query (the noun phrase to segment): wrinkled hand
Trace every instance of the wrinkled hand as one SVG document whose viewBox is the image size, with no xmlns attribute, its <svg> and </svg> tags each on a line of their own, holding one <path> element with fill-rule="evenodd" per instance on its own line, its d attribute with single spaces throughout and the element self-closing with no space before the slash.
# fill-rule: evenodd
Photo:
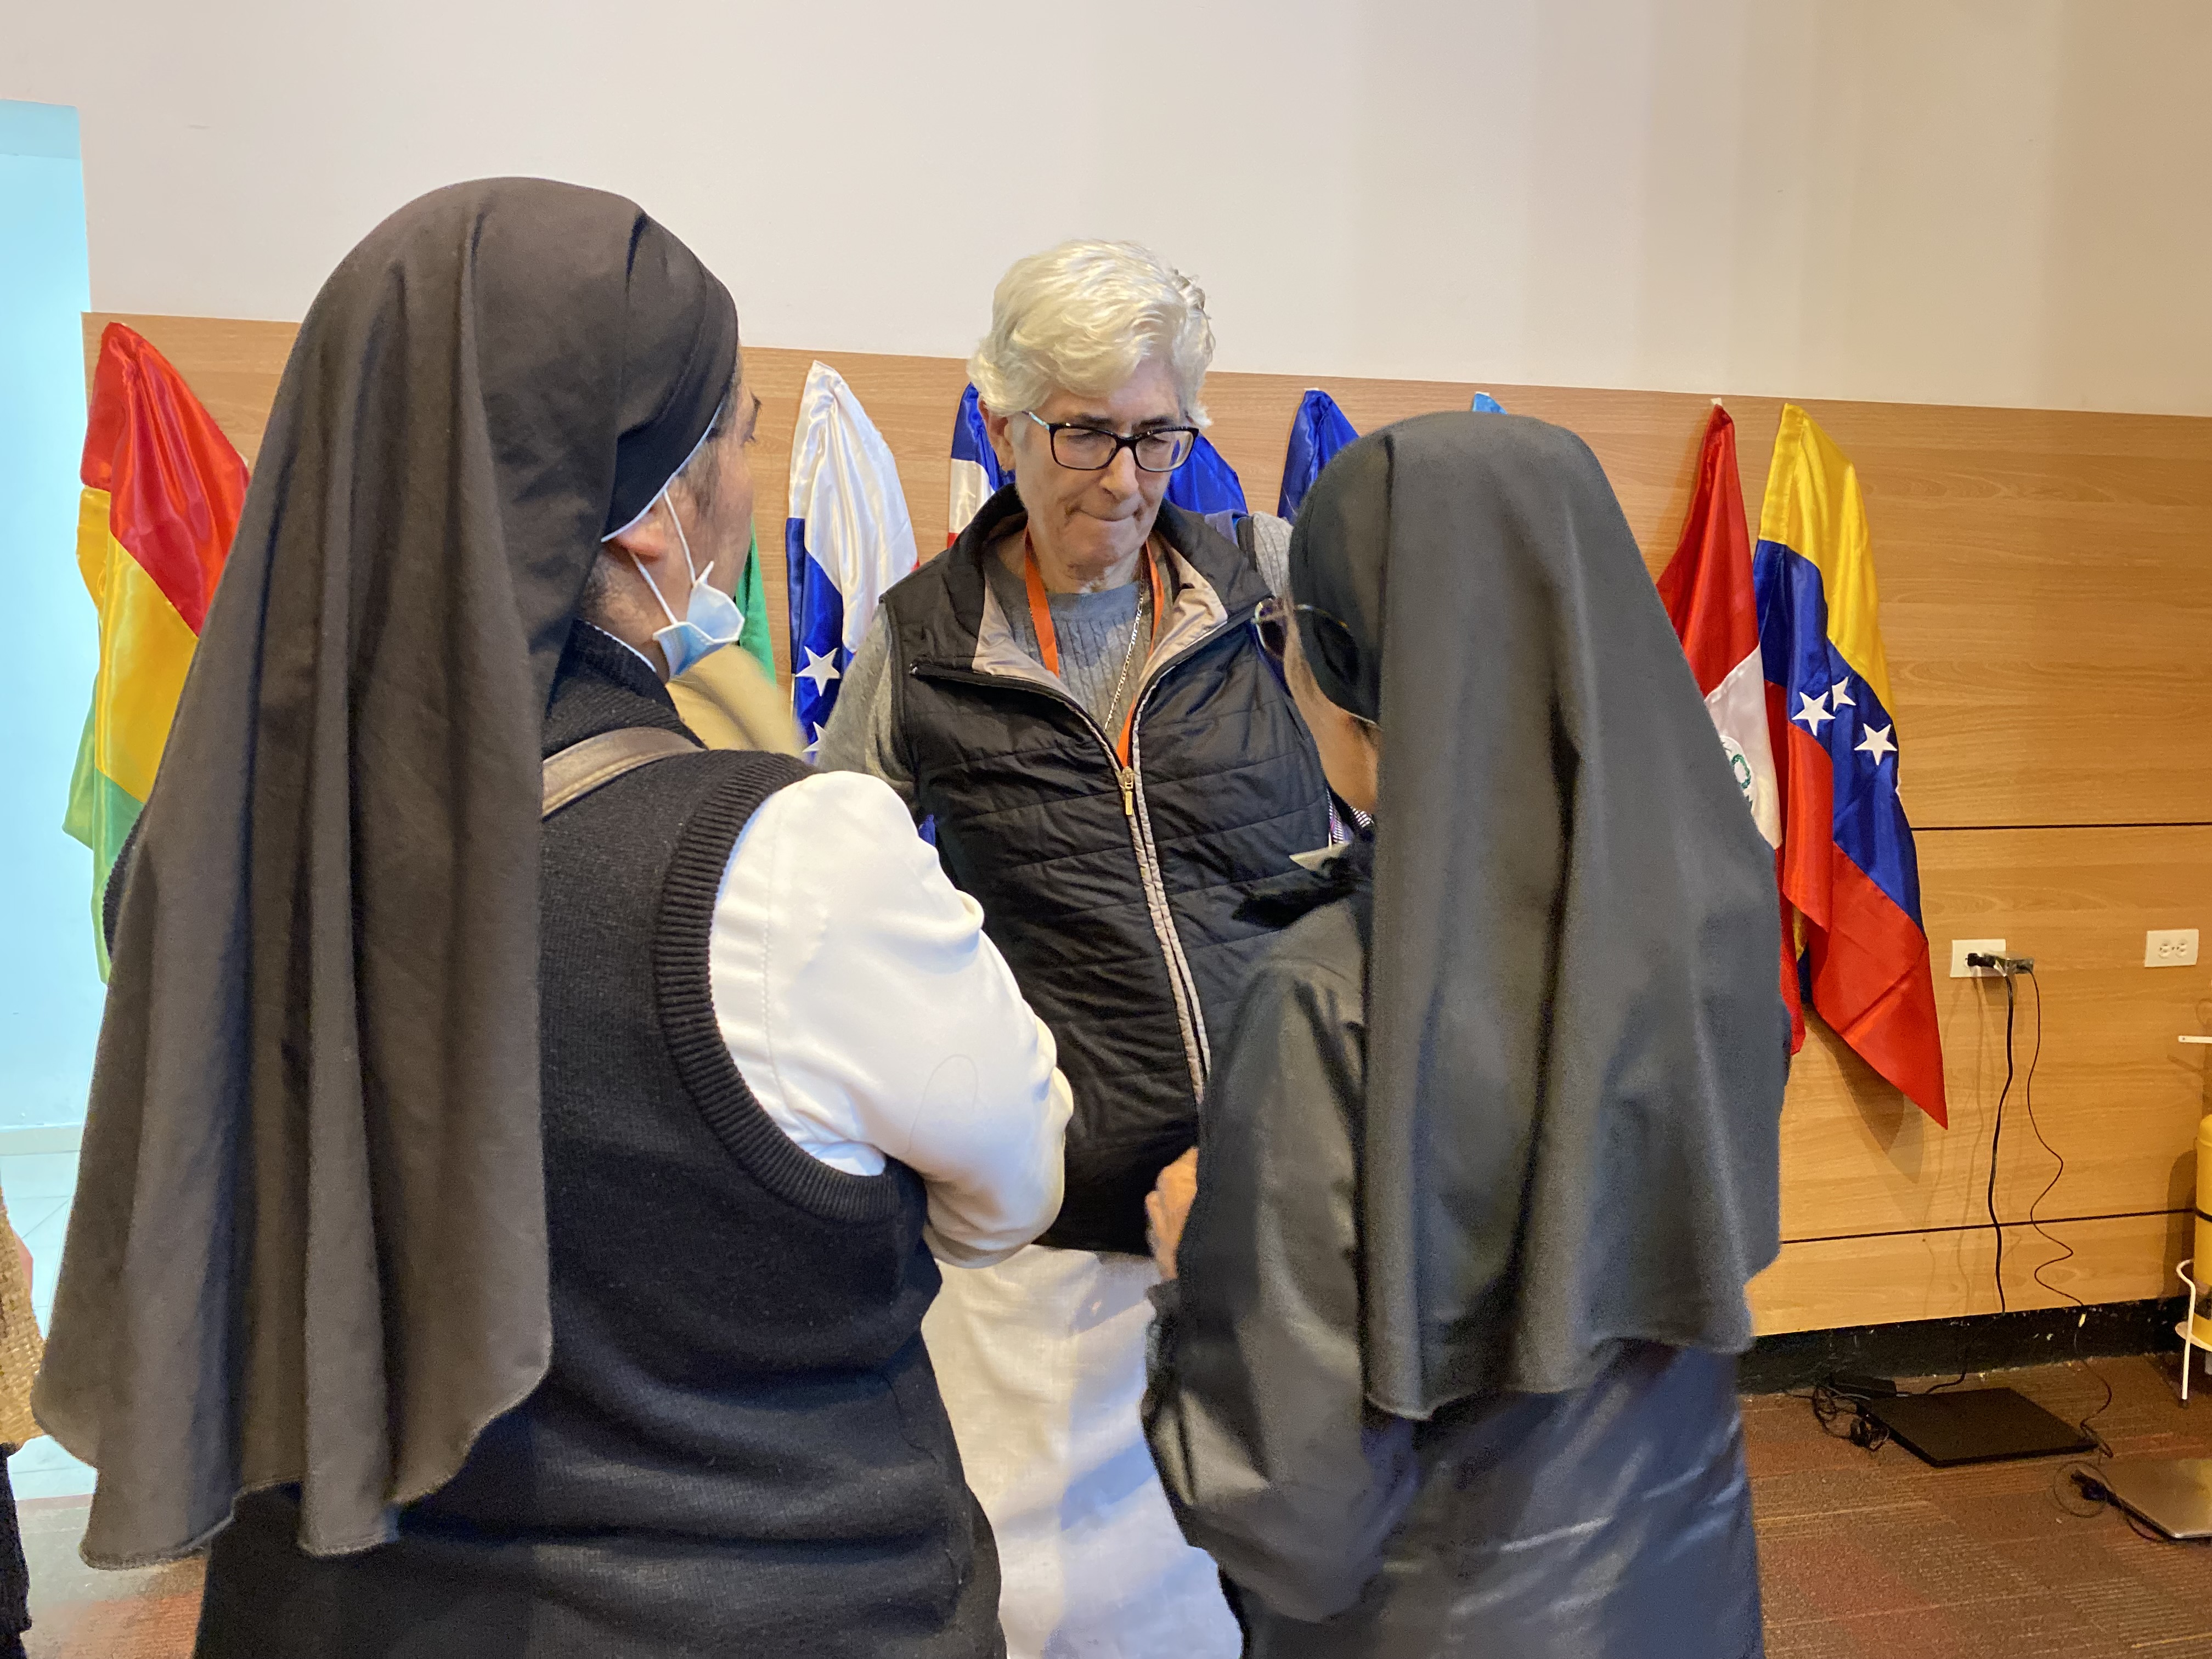
<svg viewBox="0 0 2212 1659">
<path fill-rule="evenodd" d="M 1197 1191 L 1197 1149 L 1194 1147 L 1164 1169 L 1146 1201 L 1153 1257 L 1164 1278 L 1172 1279 L 1176 1277 L 1176 1255 L 1181 1236 Z"/>
</svg>

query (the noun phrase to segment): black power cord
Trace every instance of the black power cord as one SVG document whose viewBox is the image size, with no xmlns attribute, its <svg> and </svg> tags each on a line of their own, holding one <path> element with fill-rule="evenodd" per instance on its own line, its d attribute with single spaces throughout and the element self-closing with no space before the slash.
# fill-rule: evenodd
<svg viewBox="0 0 2212 1659">
<path fill-rule="evenodd" d="M 2094 1462 L 2075 1460 L 2061 1466 L 2054 1477 L 2051 1490 L 2053 1500 L 2064 1513 L 2082 1519 L 2095 1516 L 2101 1509 L 2109 1508 L 2118 1513 L 2132 1531 L 2150 1542 L 2164 1545 L 2180 1545 L 2201 1548 L 2212 1547 L 2212 1540 L 2174 1538 L 2154 1528 L 2118 1502 L 2101 1479 L 2102 1467 Z M 2076 1508 L 2063 1495 L 2063 1487 L 2069 1484 L 2087 1504 L 2087 1508 Z"/>
<path fill-rule="evenodd" d="M 2040 1147 L 2056 1164 L 2054 1173 L 2028 1207 L 2028 1224 L 2045 1240 L 2064 1253 L 2039 1263 L 2031 1273 L 2035 1282 L 2047 1291 L 2065 1299 L 2081 1311 L 2075 1328 L 2071 1363 L 2082 1366 L 2100 1384 L 2103 1396 L 2100 1404 L 2077 1424 L 2078 1431 L 2094 1442 L 2104 1455 L 2112 1455 L 2109 1445 L 2092 1425 L 2111 1407 L 2115 1395 L 2109 1376 L 2080 1355 L 2081 1340 L 2089 1306 L 2073 1292 L 2045 1279 L 2045 1273 L 2077 1256 L 2071 1244 L 2051 1233 L 2038 1218 L 2039 1207 L 2058 1184 L 2067 1168 L 2066 1159 L 2041 1131 L 2033 1105 L 2033 1085 L 2043 1042 L 2044 1018 L 2039 982 L 2032 964 L 2024 970 L 2034 993 L 2035 1039 L 2022 1087 L 2023 1103 L 2033 1132 Z"/>
<path fill-rule="evenodd" d="M 2014 1026 L 2017 1004 L 2013 968 L 2004 959 L 1999 958 L 2007 999 L 2005 1029 L 2006 1073 L 1995 1111 L 1985 1197 L 1986 1208 L 1995 1237 L 1994 1286 L 2000 1316 L 2008 1311 L 2002 1276 L 2003 1228 L 1995 1200 L 2004 1112 L 2015 1075 Z M 1974 957 L 1970 955 L 1969 964 L 1974 965 Z"/>
<path fill-rule="evenodd" d="M 2029 1206 L 2027 1225 L 2065 1254 L 2038 1265 L 2031 1274 L 2039 1287 L 2083 1310 L 2076 1325 L 2072 1364 L 2084 1366 L 2103 1389 L 2103 1401 L 2075 1426 L 2108 1457 L 2111 1447 L 2091 1425 L 2112 1406 L 2115 1395 L 2109 1378 L 2080 1356 L 2081 1335 L 2088 1305 L 2068 1290 L 2045 1279 L 2044 1273 L 2077 1255 L 2070 1244 L 2048 1232 L 2037 1213 L 2065 1172 L 2066 1160 L 2042 1132 L 2033 1103 L 2033 1085 L 2043 1047 L 2044 1012 L 2034 959 L 1971 951 L 1965 958 L 1967 967 L 1996 971 L 2002 976 L 2007 994 L 2006 1073 L 1995 1113 L 1984 1201 L 1995 1239 L 1994 1285 L 2000 1315 L 2009 1310 L 2002 1278 L 2004 1227 L 1995 1199 L 2005 1109 L 2016 1081 L 2020 1085 L 2032 1131 L 2041 1147 L 2057 1164 L 2057 1170 Z M 1890 1431 L 1865 1409 L 1870 1399 L 1899 1395 L 1894 1384 L 1879 1378 L 1832 1374 L 1814 1384 L 1809 1394 L 1795 1396 L 1808 1400 L 1823 1431 L 1873 1451 L 1888 1440 Z M 2035 1034 L 2030 1059 L 2024 1077 L 2016 1068 L 2017 978 L 2026 976 L 2034 993 Z M 1958 1375 L 1917 1392 L 1935 1394 L 1961 1385 L 1971 1372 L 1971 1362 L 1964 1359 Z"/>
<path fill-rule="evenodd" d="M 1996 1279 L 1999 1311 L 2008 1310 L 2002 1279 L 2003 1226 L 1994 1201 L 2005 1106 L 2015 1080 L 2016 981 L 2025 976 L 2034 993 L 2035 1036 L 2027 1073 L 2019 1080 L 2031 1128 L 2041 1149 L 2056 1162 L 2057 1169 L 2028 1207 L 2027 1225 L 2064 1254 L 2037 1264 L 2031 1274 L 2038 1286 L 2080 1309 L 2069 1364 L 2083 1367 L 2103 1390 L 2100 1404 L 2076 1424 L 2077 1431 L 2095 1443 L 2102 1455 L 2110 1456 L 2110 1446 L 2092 1425 L 2112 1406 L 2115 1395 L 2109 1377 L 2080 1356 L 2081 1336 L 2089 1308 L 2080 1297 L 2045 1278 L 2045 1272 L 2077 1255 L 2072 1245 L 2051 1234 L 2039 1219 L 2039 1210 L 2065 1173 L 2067 1161 L 2042 1132 L 2033 1103 L 2033 1081 L 2039 1062 L 2045 1025 L 2039 982 L 2033 959 L 1969 952 L 1968 966 L 1996 969 L 2003 976 L 2007 996 L 2005 1041 L 2006 1075 L 1996 1110 L 1985 1200 L 1996 1241 Z"/>
</svg>

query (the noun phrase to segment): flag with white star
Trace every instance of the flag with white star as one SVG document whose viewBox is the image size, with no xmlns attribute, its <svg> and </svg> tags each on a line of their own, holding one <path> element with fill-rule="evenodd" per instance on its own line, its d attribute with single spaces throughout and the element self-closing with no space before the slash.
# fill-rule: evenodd
<svg viewBox="0 0 2212 1659">
<path fill-rule="evenodd" d="M 914 569 L 919 560 L 915 533 L 891 452 L 842 377 L 825 364 L 814 362 L 804 386 L 792 453 L 786 532 L 794 714 L 810 759 L 834 707 L 842 675 L 865 636 L 883 592 Z"/>
<path fill-rule="evenodd" d="M 1753 562 L 1759 641 L 1784 823 L 1780 872 L 1784 895 L 1802 916 L 1813 1007 L 1841 1038 L 1940 1125 L 1947 1121 L 1945 1084 L 1928 943 L 1923 926 L 1915 842 L 1898 790 L 1900 756 L 1881 629 L 1869 530 L 1855 468 L 1803 409 L 1787 405 L 1780 422 Z"/>
</svg>

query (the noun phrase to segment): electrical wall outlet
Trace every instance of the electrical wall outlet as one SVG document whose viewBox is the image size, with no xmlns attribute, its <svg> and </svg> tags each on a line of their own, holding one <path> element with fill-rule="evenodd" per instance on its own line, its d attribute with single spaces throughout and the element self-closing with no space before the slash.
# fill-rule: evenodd
<svg viewBox="0 0 2212 1659">
<path fill-rule="evenodd" d="M 2199 935 L 2197 928 L 2147 931 L 2144 962 L 2145 967 L 2191 966 L 2197 963 Z"/>
<path fill-rule="evenodd" d="M 2002 957 L 2006 951 L 2006 941 L 2002 939 L 1955 939 L 1951 942 L 1951 959 L 1950 977 L 2002 977 L 1999 969 L 1968 967 L 1966 958 L 1969 953 L 1976 953 Z"/>
</svg>

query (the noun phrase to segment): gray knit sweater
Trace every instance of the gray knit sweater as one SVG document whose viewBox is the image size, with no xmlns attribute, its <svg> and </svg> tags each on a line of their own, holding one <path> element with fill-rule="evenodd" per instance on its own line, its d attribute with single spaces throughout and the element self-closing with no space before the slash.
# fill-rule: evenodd
<svg viewBox="0 0 2212 1659">
<path fill-rule="evenodd" d="M 1048 602 L 1058 645 L 1060 680 L 1069 693 L 1107 732 L 1115 734 L 1143 672 L 1148 641 L 1139 637 L 1131 654 L 1131 641 L 1145 589 L 1134 581 L 1103 592 L 1050 595 Z M 883 778 L 912 804 L 912 781 L 900 756 L 889 674 L 889 652 L 884 620 L 880 610 L 843 678 L 839 697 L 814 758 L 822 769 L 865 771 Z M 1033 656 L 1040 655 L 1024 585 L 994 557 L 983 561 L 987 579 L 1020 645 Z M 1153 623 L 1149 603 L 1144 604 L 1144 624 Z"/>
</svg>

